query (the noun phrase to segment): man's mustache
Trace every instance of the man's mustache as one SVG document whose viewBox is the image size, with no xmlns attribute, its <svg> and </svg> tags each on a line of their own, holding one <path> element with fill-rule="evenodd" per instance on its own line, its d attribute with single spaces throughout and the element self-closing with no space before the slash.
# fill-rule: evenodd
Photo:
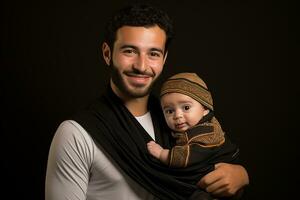
<svg viewBox="0 0 300 200">
<path fill-rule="evenodd" d="M 132 76 L 143 76 L 154 77 L 155 75 L 156 74 L 146 71 L 141 71 L 137 69 L 133 69 L 133 70 L 123 72 L 127 75 Z"/>
</svg>

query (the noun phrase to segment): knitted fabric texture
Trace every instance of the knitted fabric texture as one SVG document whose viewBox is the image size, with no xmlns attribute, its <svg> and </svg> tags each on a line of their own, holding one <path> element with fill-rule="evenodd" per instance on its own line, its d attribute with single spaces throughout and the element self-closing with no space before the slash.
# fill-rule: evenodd
<svg viewBox="0 0 300 200">
<path fill-rule="evenodd" d="M 208 88 L 203 80 L 195 73 L 179 73 L 169 78 L 162 86 L 160 94 L 160 97 L 168 93 L 180 93 L 188 96 L 194 99 L 200 103 L 204 106 L 213 111 L 213 102 L 211 94 Z"/>
</svg>

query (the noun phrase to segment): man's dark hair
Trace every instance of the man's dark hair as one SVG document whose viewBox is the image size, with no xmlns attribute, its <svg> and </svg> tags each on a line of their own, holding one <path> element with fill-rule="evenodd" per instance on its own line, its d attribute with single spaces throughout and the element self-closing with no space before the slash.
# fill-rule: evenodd
<svg viewBox="0 0 300 200">
<path fill-rule="evenodd" d="M 116 33 L 118 29 L 124 26 L 136 26 L 151 27 L 157 25 L 165 31 L 167 39 L 166 41 L 165 48 L 167 52 L 167 50 L 171 41 L 173 37 L 173 26 L 171 20 L 167 14 L 163 11 L 155 7 L 153 7 L 147 4 L 134 4 L 136 5 L 131 5 L 120 10 L 115 14 L 107 24 L 105 32 L 104 39 L 112 50 L 116 37 Z"/>
</svg>

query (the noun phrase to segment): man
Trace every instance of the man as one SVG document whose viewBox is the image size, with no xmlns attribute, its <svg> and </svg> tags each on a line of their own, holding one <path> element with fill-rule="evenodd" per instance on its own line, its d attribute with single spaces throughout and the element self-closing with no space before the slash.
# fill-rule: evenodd
<svg viewBox="0 0 300 200">
<path fill-rule="evenodd" d="M 110 87 L 97 101 L 84 111 L 61 124 L 54 137 L 50 148 L 46 179 L 46 200 L 75 199 L 119 199 L 152 199 L 156 197 L 160 199 L 186 199 L 194 191 L 196 186 L 185 184 L 184 178 L 179 171 L 168 172 L 147 153 L 146 143 L 154 139 L 163 146 L 170 147 L 169 135 L 164 132 L 165 124 L 157 102 L 149 95 L 152 85 L 162 72 L 167 55 L 168 46 L 172 37 L 172 25 L 167 15 L 163 12 L 153 7 L 142 5 L 136 5 L 122 10 L 114 16 L 107 26 L 106 39 L 102 46 L 103 57 L 106 63 L 111 69 Z M 202 178 L 197 185 L 217 196 L 232 196 L 241 188 L 248 183 L 247 173 L 243 166 L 223 163 L 215 165 L 215 170 Z"/>
</svg>

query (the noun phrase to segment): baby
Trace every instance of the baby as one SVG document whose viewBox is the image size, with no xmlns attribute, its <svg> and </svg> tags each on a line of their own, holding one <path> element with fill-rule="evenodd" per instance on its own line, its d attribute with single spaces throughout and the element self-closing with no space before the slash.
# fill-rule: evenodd
<svg viewBox="0 0 300 200">
<path fill-rule="evenodd" d="M 171 134 L 175 141 L 175 145 L 170 149 L 165 149 L 153 141 L 151 141 L 146 145 L 150 154 L 165 164 L 172 168 L 193 168 L 201 171 L 203 176 L 214 169 L 214 165 L 220 162 L 225 162 L 229 163 L 234 161 L 238 155 L 238 148 L 228 140 L 225 140 L 225 135 L 218 121 L 214 116 L 213 100 L 211 94 L 203 80 L 194 73 L 179 73 L 169 78 L 162 86 L 160 95 L 161 99 L 161 105 L 167 124 L 171 130 Z M 212 195 L 200 189 L 194 193 L 190 199 L 213 199 Z M 195 183 L 201 179 L 196 179 Z M 194 172 L 199 174 L 199 171 Z"/>
</svg>

